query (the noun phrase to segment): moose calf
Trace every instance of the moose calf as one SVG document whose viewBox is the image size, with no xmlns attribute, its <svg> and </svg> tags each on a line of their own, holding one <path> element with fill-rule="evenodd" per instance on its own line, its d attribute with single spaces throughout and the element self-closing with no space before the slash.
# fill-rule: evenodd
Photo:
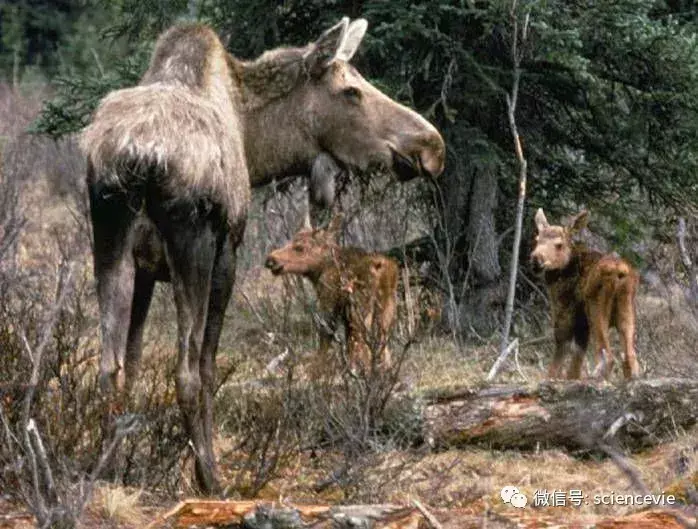
<svg viewBox="0 0 698 529">
<path fill-rule="evenodd" d="M 555 343 L 555 354 L 549 369 L 549 377 L 558 378 L 567 347 L 572 348 L 573 355 L 567 378 L 580 379 L 582 365 L 591 333 L 595 349 L 595 363 L 594 376 L 608 376 L 612 370 L 613 356 L 610 349 L 609 334 L 610 327 L 617 327 L 624 350 L 623 372 L 627 379 L 638 376 L 639 370 L 635 349 L 635 299 L 639 276 L 629 263 L 614 254 L 604 254 L 589 249 L 581 243 L 573 243 L 573 236 L 586 226 L 588 211 L 582 211 L 566 227 L 550 225 L 542 209 L 538 209 L 535 218 L 537 233 L 531 259 L 533 267 L 543 272 L 551 303 Z"/>
<path fill-rule="evenodd" d="M 380 367 L 384 370 L 391 366 L 391 356 L 386 343 L 395 318 L 398 265 L 393 259 L 374 253 L 369 253 L 357 248 L 339 246 L 336 237 L 339 222 L 336 217 L 326 230 L 314 230 L 308 227 L 302 228 L 287 245 L 270 253 L 264 265 L 275 275 L 284 274 L 296 274 L 309 278 L 315 290 L 324 324 L 319 324 L 320 343 L 318 362 L 327 361 L 327 355 L 337 324 L 341 322 L 345 329 L 348 356 L 351 367 L 364 369 L 368 373 L 372 369 L 374 354 L 380 359 Z"/>
</svg>

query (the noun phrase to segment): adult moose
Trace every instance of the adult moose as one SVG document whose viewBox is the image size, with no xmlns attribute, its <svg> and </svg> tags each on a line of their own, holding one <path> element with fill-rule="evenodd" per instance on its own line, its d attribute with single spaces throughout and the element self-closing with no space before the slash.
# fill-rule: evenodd
<svg viewBox="0 0 698 529">
<path fill-rule="evenodd" d="M 105 392 L 119 386 L 129 390 L 140 359 L 143 326 L 156 280 L 172 281 L 178 326 L 177 397 L 186 430 L 194 446 L 196 479 L 203 493 L 218 490 L 212 441 L 215 356 L 224 314 L 233 287 L 236 252 L 244 231 L 251 186 L 264 185 L 275 178 L 307 172 L 320 152 L 331 156 L 338 166 L 365 168 L 376 163 L 391 168 L 401 180 L 420 175 L 439 175 L 444 165 L 445 145 L 437 130 L 418 114 L 393 101 L 367 82 L 349 63 L 365 33 L 367 21 L 344 19 L 307 46 L 274 49 L 251 61 L 241 61 L 228 54 L 213 30 L 201 25 L 182 25 L 171 28 L 158 39 L 149 67 L 138 86 L 111 92 L 100 104 L 81 141 L 88 160 L 87 177 L 94 237 L 94 261 L 101 320 L 102 348 L 99 379 Z"/>
</svg>

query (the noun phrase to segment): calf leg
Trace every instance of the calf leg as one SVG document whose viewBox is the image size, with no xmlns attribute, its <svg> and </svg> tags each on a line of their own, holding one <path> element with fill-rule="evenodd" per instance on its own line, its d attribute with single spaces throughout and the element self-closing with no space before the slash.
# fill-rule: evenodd
<svg viewBox="0 0 698 529">
<path fill-rule="evenodd" d="M 568 379 L 573 380 L 581 379 L 581 372 L 586 350 L 580 347 L 577 343 L 573 341 L 570 345 L 572 356 L 570 366 L 568 370 L 567 377 Z"/>
<path fill-rule="evenodd" d="M 557 324 L 554 331 L 555 347 L 554 355 L 548 371 L 548 377 L 552 379 L 560 378 L 560 375 L 564 358 L 572 338 L 571 331 L 562 325 Z"/>
<path fill-rule="evenodd" d="M 599 293 L 599 296 L 588 304 L 589 322 L 595 348 L 595 366 L 593 376 L 607 378 L 612 371 L 614 360 L 610 346 L 610 334 L 609 330 L 611 314 L 611 308 L 613 300 L 612 295 L 604 290 Z"/>
<path fill-rule="evenodd" d="M 390 351 L 387 344 L 390 337 L 391 330 L 394 322 L 396 310 L 396 302 L 394 297 L 391 297 L 380 309 L 380 315 L 379 319 L 381 346 L 381 359 L 382 367 L 385 371 L 392 367 L 392 359 Z"/>
<path fill-rule="evenodd" d="M 595 350 L 595 366 L 593 376 L 607 378 L 610 374 L 612 370 L 614 359 L 610 348 L 609 329 L 607 322 L 600 321 L 592 324 L 592 333 L 594 338 Z"/>
<path fill-rule="evenodd" d="M 623 364 L 624 378 L 629 379 L 638 377 L 640 370 L 636 355 L 635 344 L 635 335 L 636 329 L 635 320 L 634 301 L 633 296 L 628 295 L 620 301 L 617 312 L 616 319 L 616 324 L 619 331 L 620 338 L 624 353 Z"/>
</svg>

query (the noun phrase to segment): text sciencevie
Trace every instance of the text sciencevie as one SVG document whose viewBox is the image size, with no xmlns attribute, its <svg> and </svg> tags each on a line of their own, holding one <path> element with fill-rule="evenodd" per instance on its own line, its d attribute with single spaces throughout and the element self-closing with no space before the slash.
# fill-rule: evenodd
<svg viewBox="0 0 698 529">
<path fill-rule="evenodd" d="M 613 491 L 601 493 L 587 494 L 580 489 L 560 490 L 553 490 L 541 489 L 535 490 L 531 500 L 514 486 L 504 486 L 500 494 L 503 502 L 517 508 L 522 508 L 528 505 L 535 507 L 580 507 L 584 505 L 633 506 L 670 505 L 676 504 L 676 499 L 674 495 L 662 493 L 658 494 L 624 494 Z"/>
</svg>

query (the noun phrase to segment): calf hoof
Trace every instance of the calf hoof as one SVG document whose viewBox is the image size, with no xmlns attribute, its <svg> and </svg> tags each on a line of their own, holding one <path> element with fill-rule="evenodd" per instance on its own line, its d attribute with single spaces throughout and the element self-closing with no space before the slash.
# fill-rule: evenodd
<svg viewBox="0 0 698 529">
<path fill-rule="evenodd" d="M 626 380 L 631 380 L 639 378 L 640 372 L 639 365 L 635 364 L 629 367 L 626 363 L 623 367 L 624 376 Z"/>
</svg>

